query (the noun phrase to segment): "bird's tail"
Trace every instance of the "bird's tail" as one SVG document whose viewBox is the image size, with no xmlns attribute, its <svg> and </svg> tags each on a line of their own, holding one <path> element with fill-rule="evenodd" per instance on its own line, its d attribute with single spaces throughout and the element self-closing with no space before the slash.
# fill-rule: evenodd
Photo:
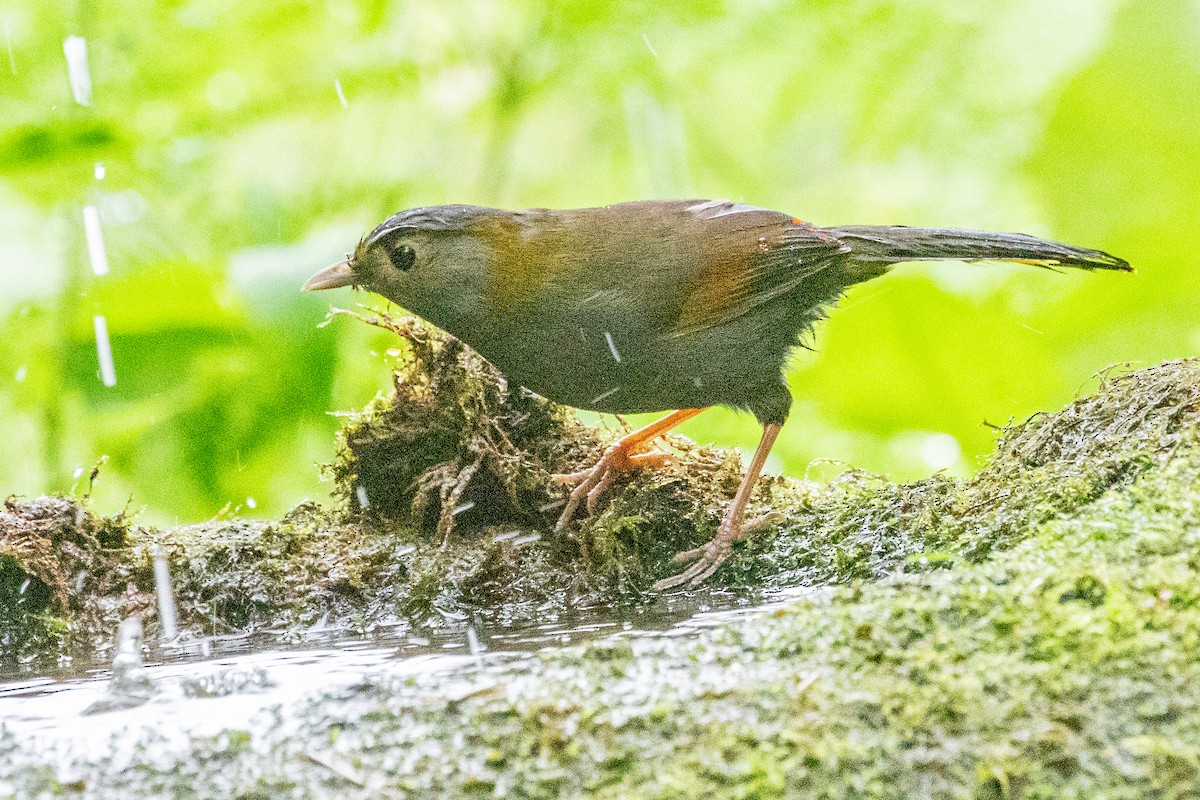
<svg viewBox="0 0 1200 800">
<path fill-rule="evenodd" d="M 864 278 L 887 271 L 890 266 L 903 261 L 951 260 L 976 261 L 1012 261 L 1050 268 L 1061 266 L 1090 270 L 1101 269 L 1133 272 L 1132 267 L 1124 260 L 1098 250 L 1072 246 L 1017 233 L 1001 233 L 955 229 L 921 228 L 898 226 L 845 226 L 823 229 L 843 242 L 850 250 L 851 261 L 862 269 Z"/>
</svg>

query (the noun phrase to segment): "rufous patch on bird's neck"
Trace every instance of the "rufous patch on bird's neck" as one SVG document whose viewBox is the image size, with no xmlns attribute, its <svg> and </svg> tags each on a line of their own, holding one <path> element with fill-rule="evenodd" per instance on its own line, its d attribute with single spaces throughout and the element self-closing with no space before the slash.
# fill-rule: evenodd
<svg viewBox="0 0 1200 800">
<path fill-rule="evenodd" d="M 510 314 L 537 297 L 540 289 L 562 270 L 564 260 L 574 251 L 564 243 L 565 230 L 548 219 L 549 214 L 536 211 L 515 212 L 510 220 L 488 220 L 489 236 L 494 245 L 494 261 L 488 273 L 486 291 L 489 306 L 498 314 Z"/>
</svg>

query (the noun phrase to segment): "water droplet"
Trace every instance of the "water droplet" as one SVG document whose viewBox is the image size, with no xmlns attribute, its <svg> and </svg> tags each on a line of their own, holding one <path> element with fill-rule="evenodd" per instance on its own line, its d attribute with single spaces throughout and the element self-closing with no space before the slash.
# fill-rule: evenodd
<svg viewBox="0 0 1200 800">
<path fill-rule="evenodd" d="M 94 176 L 96 180 L 103 180 L 106 174 L 106 169 L 104 164 L 100 162 L 96 162 L 94 166 Z"/>
<path fill-rule="evenodd" d="M 620 387 L 618 386 L 611 389 L 594 398 L 591 402 L 594 405 L 598 404 L 619 391 Z"/>
<path fill-rule="evenodd" d="M 360 509 L 366 509 L 370 507 L 370 502 L 365 487 L 359 483 L 355 490 Z"/>
<path fill-rule="evenodd" d="M 10 66 L 11 75 L 17 75 L 16 68 L 8 21 L 6 19 L 4 25 L 4 32 Z"/>
<path fill-rule="evenodd" d="M 246 505 L 251 509 L 256 509 L 257 505 L 255 498 L 251 497 L 246 497 Z"/>
<path fill-rule="evenodd" d="M 617 363 L 621 363 L 622 359 L 620 354 L 616 347 L 613 337 L 609 331 L 605 331 L 604 336 L 608 346 L 611 356 Z"/>
<path fill-rule="evenodd" d="M 451 516 L 456 516 L 469 510 L 475 507 L 476 503 L 473 501 L 469 501 L 459 505 L 452 509 Z"/>
<path fill-rule="evenodd" d="M 466 633 L 468 647 L 472 655 L 478 659 L 486 649 L 482 644 L 473 626 L 468 626 Z"/>
<path fill-rule="evenodd" d="M 113 387 L 117 383 L 110 340 L 105 317 L 98 315 L 93 318 L 101 380 L 106 387 Z"/>
<path fill-rule="evenodd" d="M 88 65 L 87 44 L 85 37 L 75 36 L 68 36 L 63 43 L 64 54 L 67 61 L 69 79 L 74 99 L 79 105 L 90 106 L 92 102 L 92 84 Z"/>
<path fill-rule="evenodd" d="M 99 212 L 95 205 L 86 205 L 83 209 L 83 217 L 88 254 L 93 273 L 97 277 L 106 275 L 109 270 Z"/>
<path fill-rule="evenodd" d="M 161 626 L 164 640 L 174 640 L 178 634 L 177 611 L 173 593 L 171 577 L 165 548 L 156 544 L 152 549 L 155 584 Z"/>
<path fill-rule="evenodd" d="M 348 108 L 348 102 L 345 96 L 340 80 L 335 79 L 334 85 L 337 96 L 343 108 Z"/>
<path fill-rule="evenodd" d="M 643 33 L 642 36 L 643 41 L 648 50 L 655 59 L 657 60 L 659 57 L 656 51 L 645 33 Z"/>
</svg>

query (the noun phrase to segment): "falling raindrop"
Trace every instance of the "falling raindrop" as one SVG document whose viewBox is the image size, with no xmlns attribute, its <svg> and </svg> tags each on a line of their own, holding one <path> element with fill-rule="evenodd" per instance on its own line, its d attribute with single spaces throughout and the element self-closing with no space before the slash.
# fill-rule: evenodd
<svg viewBox="0 0 1200 800">
<path fill-rule="evenodd" d="M 110 340 L 105 317 L 98 315 L 93 318 L 101 380 L 106 387 L 113 387 L 117 383 Z"/>
<path fill-rule="evenodd" d="M 109 272 L 108 261 L 104 244 L 99 211 L 95 205 L 86 205 L 83 209 L 83 218 L 89 259 L 93 272 L 97 277 L 105 275 Z"/>
<path fill-rule="evenodd" d="M 495 536 L 492 542 L 497 543 L 514 539 L 522 534 L 520 530 L 513 530 Z"/>
<path fill-rule="evenodd" d="M 608 346 L 611 356 L 617 363 L 621 363 L 622 359 L 620 354 L 616 347 L 612 334 L 608 331 L 604 331 L 604 336 Z"/>
<path fill-rule="evenodd" d="M 251 497 L 246 497 L 246 505 L 251 509 L 256 509 L 257 505 L 255 498 Z"/>
<path fill-rule="evenodd" d="M 512 540 L 512 543 L 514 547 L 538 541 L 541 537 L 541 534 L 537 532 L 518 537 Z"/>
<path fill-rule="evenodd" d="M 73 473 L 73 479 L 77 479 L 81 477 L 85 469 L 81 466 L 78 466 Z"/>
<path fill-rule="evenodd" d="M 647 35 L 643 32 L 642 37 L 643 41 L 648 50 L 655 59 L 659 58 L 658 54 L 655 49 L 652 45 Z"/>
<path fill-rule="evenodd" d="M 104 179 L 106 172 L 106 168 L 102 162 L 96 162 L 94 166 L 94 175 L 96 180 L 100 180 Z"/>
<path fill-rule="evenodd" d="M 26 365 L 21 365 L 17 370 L 14 377 L 15 382 L 20 383 L 26 379 L 28 370 Z"/>
<path fill-rule="evenodd" d="M 69 36 L 64 40 L 63 47 L 67 62 L 69 79 L 74 99 L 79 105 L 90 106 L 92 102 L 92 84 L 88 66 L 87 43 L 85 38 L 77 36 Z"/>
<path fill-rule="evenodd" d="M 473 501 L 468 501 L 457 506 L 450 512 L 452 516 L 456 516 L 473 508 L 477 504 Z"/>
<path fill-rule="evenodd" d="M 466 633 L 468 648 L 476 663 L 479 668 L 483 668 L 483 662 L 482 655 L 486 648 L 482 644 L 476 632 L 474 626 L 468 626 Z"/>
<path fill-rule="evenodd" d="M 155 545 L 152 549 L 156 591 L 163 636 L 164 640 L 174 640 L 178 634 L 177 612 L 174 598 L 169 566 L 165 550 L 160 545 Z"/>
<path fill-rule="evenodd" d="M 356 487 L 356 495 L 360 508 L 365 509 L 370 508 L 370 502 L 365 487 L 359 483 Z"/>
<path fill-rule="evenodd" d="M 345 96 L 340 80 L 335 79 L 334 85 L 337 96 L 343 108 L 348 108 L 348 102 Z"/>
<path fill-rule="evenodd" d="M 4 24 L 4 31 L 10 67 L 11 74 L 16 75 L 16 68 L 8 21 L 6 20 Z"/>
<path fill-rule="evenodd" d="M 611 389 L 592 399 L 592 404 L 595 405 L 601 402 L 619 391 L 620 387 L 619 386 Z"/>
</svg>

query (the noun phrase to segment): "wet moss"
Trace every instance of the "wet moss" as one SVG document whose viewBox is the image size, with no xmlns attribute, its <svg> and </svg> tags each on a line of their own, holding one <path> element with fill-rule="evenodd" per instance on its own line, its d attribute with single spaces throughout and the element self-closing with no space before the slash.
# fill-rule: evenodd
<svg viewBox="0 0 1200 800">
<path fill-rule="evenodd" d="M 259 725 L 173 749 L 147 741 L 152 755 L 134 773 L 98 756 L 71 773 L 87 777 L 58 789 L 66 797 L 98 792 L 185 791 L 196 797 L 245 796 L 266 786 L 298 797 L 475 796 L 623 798 L 784 797 L 942 798 L 1195 797 L 1200 790 L 1200 657 L 1200 447 L 1183 441 L 1168 460 L 1104 491 L 1082 510 L 1035 525 L 1026 537 L 980 561 L 823 589 L 769 613 L 745 617 L 693 635 L 609 639 L 452 674 L 370 675 L 358 684 L 270 712 L 292 724 Z M 0 734 L 0 783 L 19 793 L 47 777 L 42 761 L 62 763 Z"/>
<path fill-rule="evenodd" d="M 746 545 L 717 579 L 727 583 L 810 584 L 813 592 L 775 611 L 683 636 L 611 639 L 448 675 L 370 676 L 351 687 L 277 708 L 275 722 L 172 747 L 148 733 L 134 749 L 135 771 L 87 754 L 64 776 L 63 754 L 41 751 L 0 730 L 0 785 L 21 796 L 52 782 L 62 796 L 164 792 L 201 797 L 288 796 L 757 797 L 1183 798 L 1200 796 L 1200 459 L 1200 362 L 1183 360 L 1105 380 L 1094 395 L 1006 431 L 990 465 L 968 482 L 940 475 L 905 486 L 853 471 L 824 486 L 775 478 L 764 482 L 756 502 L 782 510 L 783 522 Z M 497 602 L 511 610 L 539 596 L 564 605 L 584 595 L 640 589 L 664 569 L 677 540 L 711 535 L 713 498 L 726 496 L 738 470 L 732 457 L 681 443 L 676 466 L 627 479 L 590 527 L 516 547 L 492 534 L 506 525 L 457 523 L 448 539 L 405 498 L 391 517 L 364 509 L 304 507 L 278 523 L 217 522 L 178 531 L 131 533 L 134 550 L 158 541 L 173 549 L 185 617 L 217 616 L 261 625 L 283 613 L 371 618 Z"/>
<path fill-rule="evenodd" d="M 457 525 L 475 531 L 492 526 L 541 527 L 549 518 L 550 476 L 597 449 L 599 433 L 576 422 L 566 409 L 542 401 L 527 390 L 511 385 L 486 361 L 456 340 L 413 318 L 395 318 L 379 313 L 361 319 L 398 335 L 398 346 L 392 353 L 397 363 L 391 395 L 377 399 L 363 412 L 351 415 L 340 435 L 341 453 L 329 468 L 335 480 L 335 496 L 352 517 L 383 525 L 400 523 L 436 534 L 440 543 L 448 543 Z"/>
<path fill-rule="evenodd" d="M 159 638 L 153 605 L 152 549 L 163 546 L 170 559 L 184 634 L 193 637 L 271 630 L 298 640 L 313 626 L 367 633 L 381 628 L 437 626 L 473 614 L 508 623 L 533 620 L 574 606 L 654 601 L 647 587 L 675 570 L 670 557 L 711 538 L 741 475 L 738 456 L 669 436 L 672 463 L 621 478 L 593 518 L 580 518 L 562 535 L 552 529 L 564 492 L 550 476 L 589 466 L 618 432 L 582 426 L 567 412 L 509 384 L 475 353 L 420 323 L 379 314 L 366 320 L 398 334 L 393 392 L 347 420 L 338 457 L 329 469 L 334 481 L 334 506 L 306 504 L 274 522 L 225 519 L 168 530 L 137 529 L 122 517 L 100 518 L 73 501 L 50 499 L 13 504 L 0 521 L 0 596 L 13 632 L 41 626 L 43 636 L 19 638 L 44 655 L 94 645 L 127 613 L 145 614 L 149 641 Z M 779 477 L 761 481 L 750 513 L 778 512 L 776 521 L 744 543 L 709 583 L 742 591 L 789 586 L 826 586 L 956 570 L 1022 544 L 1046 521 L 1081 513 L 1093 503 L 1194 447 L 1200 427 L 1200 360 L 1172 362 L 1103 381 L 1095 394 L 1006 430 L 990 463 L 970 481 L 939 474 L 907 485 L 852 470 L 825 485 Z M 29 576 L 32 600 L 5 600 Z M 2 656 L 16 661 L 13 634 Z"/>
<path fill-rule="evenodd" d="M 819 585 L 857 579 L 877 579 L 898 570 L 911 572 L 947 568 L 959 561 L 979 561 L 1028 537 L 1038 524 L 1084 508 L 1111 488 L 1128 484 L 1142 473 L 1170 461 L 1182 448 L 1194 447 L 1200 435 L 1200 359 L 1171 362 L 1103 380 L 1097 391 L 1057 412 L 1040 414 L 1002 431 L 996 452 L 977 475 L 966 481 L 939 474 L 906 485 L 853 470 L 823 486 L 777 479 L 769 486 L 768 503 L 785 510 L 785 521 L 771 534 L 755 537 L 732 569 L 746 583 L 762 579 L 773 585 Z"/>
<path fill-rule="evenodd" d="M 120 581 L 120 554 L 129 544 L 132 528 L 124 513 L 109 517 L 97 517 L 72 500 L 47 496 L 25 501 L 9 496 L 0 512 L 0 668 L 8 669 L 38 661 L 44 655 L 52 659 L 81 645 L 98 645 L 108 637 L 121 617 L 113 614 L 107 597 L 124 589 Z"/>
</svg>

